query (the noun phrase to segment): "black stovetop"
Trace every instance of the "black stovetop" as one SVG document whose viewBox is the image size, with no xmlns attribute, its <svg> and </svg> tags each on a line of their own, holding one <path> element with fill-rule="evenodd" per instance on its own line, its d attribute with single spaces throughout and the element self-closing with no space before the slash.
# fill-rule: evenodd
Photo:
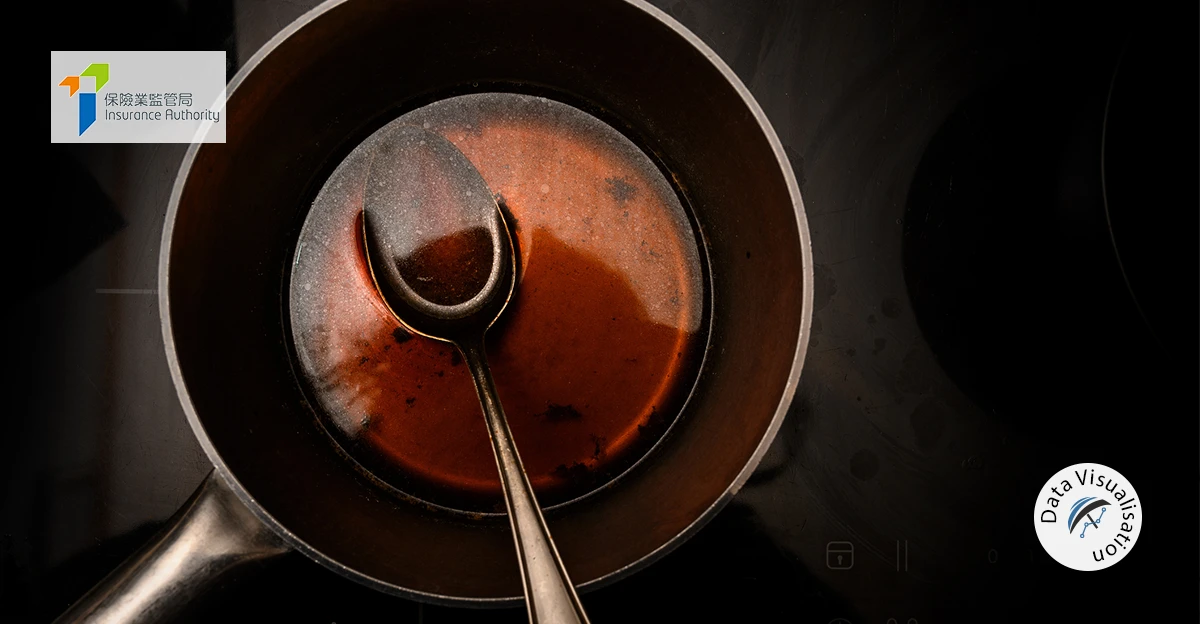
<svg viewBox="0 0 1200 624">
<path fill-rule="evenodd" d="M 799 179 L 813 238 L 816 297 L 812 340 L 797 397 L 767 458 L 733 503 L 693 539 L 647 570 L 583 597 L 595 622 L 738 621 L 905 623 L 1046 621 L 1091 610 L 1088 620 L 1121 622 L 1195 592 L 1195 539 L 1196 343 L 1196 7 L 1145 17 L 1119 5 L 878 0 L 831 2 L 657 0 L 657 4 L 706 41 L 747 84 L 775 126 Z M 20 258 L 8 329 L 8 414 L 4 450 L 3 611 L 49 621 L 149 537 L 212 469 L 188 428 L 166 368 L 154 289 L 163 214 L 186 145 L 77 145 L 51 147 L 49 207 L 31 209 L 19 236 L 55 253 Z M 1052 473 L 1082 460 L 1113 466 L 1135 483 L 1153 518 L 1126 559 L 1105 572 L 1083 575 L 1063 568 L 1042 552 L 1028 517 L 1038 489 Z M 51 30 L 51 49 L 227 49 L 232 73 L 272 35 L 315 3 L 299 1 L 145 2 Z M 521 610 L 477 611 L 424 606 L 362 588 L 297 555 L 228 587 L 196 609 L 196 620 L 267 618 L 290 623 L 524 621 Z M 1122 168 L 1104 172 L 1124 185 L 1104 213 L 1099 149 L 1108 102 L 1133 102 L 1111 120 L 1144 129 Z M 1183 196 L 1164 191 L 1176 168 L 1190 181 Z M 1192 161 L 1170 164 L 1162 155 L 1173 140 Z M 1157 583 L 1154 593 L 1124 593 L 1148 577 Z M 1112 80 L 1119 63 L 1127 76 L 1143 75 L 1143 83 Z M 1179 79 L 1168 83 L 1144 78 L 1151 71 Z"/>
</svg>

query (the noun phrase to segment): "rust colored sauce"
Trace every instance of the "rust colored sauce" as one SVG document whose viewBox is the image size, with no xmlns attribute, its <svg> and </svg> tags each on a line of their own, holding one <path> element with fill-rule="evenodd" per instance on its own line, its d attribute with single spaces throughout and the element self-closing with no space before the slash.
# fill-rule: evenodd
<svg viewBox="0 0 1200 624">
<path fill-rule="evenodd" d="M 698 247 L 683 207 L 669 184 L 643 152 L 609 126 L 569 106 L 539 98 L 509 94 L 483 94 L 446 99 L 407 114 L 394 123 L 418 124 L 449 139 L 477 168 L 507 214 L 518 256 L 518 283 L 511 303 L 488 333 L 487 348 L 493 376 L 527 472 L 543 504 L 566 501 L 600 487 L 639 460 L 674 420 L 695 378 L 703 344 L 703 278 Z M 290 312 L 299 368 L 321 420 L 341 448 L 372 475 L 399 490 L 432 503 L 470 511 L 503 511 L 497 467 L 470 376 L 454 346 L 407 333 L 392 317 L 371 284 L 358 234 L 362 187 L 374 143 L 370 137 L 339 166 L 316 199 L 301 234 L 291 277 Z M 421 260 L 441 266 L 444 255 Z"/>
<path fill-rule="evenodd" d="M 423 244 L 399 262 L 398 267 L 400 274 L 413 291 L 427 301 L 443 305 L 455 305 L 469 300 L 481 291 L 487 282 L 492 268 L 493 247 L 489 231 L 481 227 L 475 227 L 442 236 Z"/>
</svg>

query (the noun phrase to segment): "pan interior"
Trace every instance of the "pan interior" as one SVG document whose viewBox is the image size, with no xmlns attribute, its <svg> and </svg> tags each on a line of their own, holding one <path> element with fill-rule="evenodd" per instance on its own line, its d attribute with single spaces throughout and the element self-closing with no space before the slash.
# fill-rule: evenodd
<svg viewBox="0 0 1200 624">
<path fill-rule="evenodd" d="M 317 195 L 302 228 L 292 264 L 288 307 L 297 368 L 323 427 L 355 465 L 393 493 L 451 510 L 479 513 L 504 513 L 504 504 L 494 458 L 470 376 L 454 346 L 407 332 L 393 317 L 371 283 L 360 237 L 363 190 L 368 170 L 389 155 L 378 148 L 398 127 L 416 127 L 446 138 L 469 159 L 500 202 L 515 239 L 520 269 L 512 302 L 487 335 L 490 365 L 526 470 L 543 506 L 563 504 L 607 485 L 645 456 L 673 423 L 696 377 L 706 336 L 705 289 L 700 247 L 680 196 L 649 157 L 613 127 L 570 105 L 534 95 L 492 92 L 441 99 L 401 115 L 365 139 L 335 169 Z M 424 225 L 413 222 L 411 235 L 419 238 Z"/>
</svg>

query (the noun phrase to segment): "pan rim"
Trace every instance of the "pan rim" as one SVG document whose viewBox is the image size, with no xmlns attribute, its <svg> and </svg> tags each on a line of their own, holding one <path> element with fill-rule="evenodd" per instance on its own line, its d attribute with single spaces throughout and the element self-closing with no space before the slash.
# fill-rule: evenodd
<svg viewBox="0 0 1200 624">
<path fill-rule="evenodd" d="M 783 174 L 793 208 L 800 245 L 802 281 L 801 315 L 791 369 L 773 417 L 757 446 L 738 474 L 718 498 L 684 529 L 638 560 L 577 586 L 582 593 L 606 586 L 661 559 L 699 531 L 740 491 L 759 464 L 778 433 L 796 392 L 808 347 L 813 309 L 813 263 L 810 235 L 804 206 L 793 169 L 776 132 L 753 95 L 727 64 L 701 39 L 669 15 L 644 0 L 620 0 L 661 23 L 693 47 L 717 70 L 741 98 L 767 140 Z M 168 265 L 175 222 L 181 198 L 197 154 L 203 143 L 192 143 L 184 155 L 169 198 L 160 245 L 157 285 L 160 323 L 168 366 L 179 400 L 193 434 L 223 480 L 256 518 L 280 537 L 287 545 L 341 576 L 387 594 L 448 606 L 496 607 L 523 604 L 524 596 L 492 597 L 465 597 L 433 593 L 399 586 L 362 573 L 331 558 L 311 546 L 268 513 L 230 471 L 209 438 L 190 398 L 176 351 L 171 324 Z M 227 96 L 233 93 L 263 60 L 286 40 L 327 12 L 350 0 L 327 0 L 293 21 L 260 47 L 228 83 Z"/>
</svg>

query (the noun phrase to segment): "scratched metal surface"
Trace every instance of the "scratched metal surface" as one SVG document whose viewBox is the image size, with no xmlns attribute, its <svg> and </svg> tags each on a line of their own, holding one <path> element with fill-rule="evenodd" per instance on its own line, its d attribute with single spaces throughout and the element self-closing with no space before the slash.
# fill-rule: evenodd
<svg viewBox="0 0 1200 624">
<path fill-rule="evenodd" d="M 1027 88 L 1020 77 L 1038 67 L 1076 76 L 1081 90 L 1107 75 L 1126 26 L 1120 15 L 1101 6 L 1047 9 L 1032 3 L 859 0 L 837 3 L 754 0 L 658 1 L 658 5 L 712 46 L 747 84 L 778 131 L 800 181 L 813 235 L 817 296 L 812 343 L 797 399 L 769 456 L 732 505 L 691 541 L 647 571 L 584 597 L 595 622 L 703 618 L 799 622 L 1004 622 L 1024 620 L 1049 591 L 1068 596 L 1084 589 L 1082 576 L 1069 574 L 1042 554 L 1027 520 L 1033 494 L 1049 474 L 1075 461 L 1113 462 L 1150 502 L 1172 491 L 1154 481 L 1172 442 L 1151 430 L 1105 434 L 1134 414 L 1163 414 L 1177 398 L 1162 391 L 1159 374 L 1124 370 L 1137 384 L 1062 386 L 1060 394 L 1079 391 L 1078 400 L 1006 402 L 1003 388 L 978 386 L 930 335 L 944 336 L 945 308 L 913 306 L 913 287 L 923 279 L 910 255 L 929 234 L 912 189 L 936 184 L 978 148 L 978 134 L 1012 116 L 1011 111 L 972 107 L 969 102 Z M 179 146 L 80 146 L 51 152 L 60 187 L 72 189 L 55 210 L 96 206 L 82 217 L 82 234 L 59 240 L 67 259 L 22 284 L 9 316 L 12 350 L 22 364 L 5 377 L 17 401 L 4 439 L 4 607 L 42 621 L 56 614 L 132 550 L 181 504 L 210 468 L 177 404 L 163 356 L 154 291 L 158 243 L 166 200 L 184 149 Z M 520 611 L 493 613 L 426 607 L 369 592 L 296 557 L 234 587 L 195 615 L 199 621 L 222 615 L 236 602 L 242 615 L 302 622 L 352 622 L 388 617 L 401 622 L 523 621 Z M 151 48 L 224 48 L 238 65 L 311 2 L 152 4 L 157 33 L 113 25 L 116 34 Z M 1090 370 L 1078 354 L 1040 334 L 993 359 L 1020 371 L 1033 359 L 1054 358 L 1063 369 Z M 1157 570 L 1168 544 L 1162 534 L 1147 530 L 1129 559 L 1102 577 L 1116 586 Z M 1004 100 L 1026 118 L 1055 128 L 1038 99 L 1060 97 L 1060 116 L 1086 105 L 1066 89 Z M 996 143 L 1014 170 L 989 172 L 997 184 L 1054 172 L 1021 170 L 1022 155 L 1037 147 Z M 1062 301 L 1042 299 L 1022 307 L 1032 319 L 1061 313 Z M 1062 615 L 1075 603 L 1066 600 L 1042 608 L 1046 618 Z M 1135 604 L 1106 604 L 1112 617 L 1134 614 Z M 1188 397 L 1185 425 L 1194 427 L 1194 396 Z M 965 132 L 949 121 L 977 116 Z M 52 39 L 52 49 L 88 48 Z M 1155 369 L 1155 355 L 1134 367 Z M 88 41 L 82 29 L 61 34 Z M 1108 318 L 1093 313 L 1081 326 Z"/>
</svg>

